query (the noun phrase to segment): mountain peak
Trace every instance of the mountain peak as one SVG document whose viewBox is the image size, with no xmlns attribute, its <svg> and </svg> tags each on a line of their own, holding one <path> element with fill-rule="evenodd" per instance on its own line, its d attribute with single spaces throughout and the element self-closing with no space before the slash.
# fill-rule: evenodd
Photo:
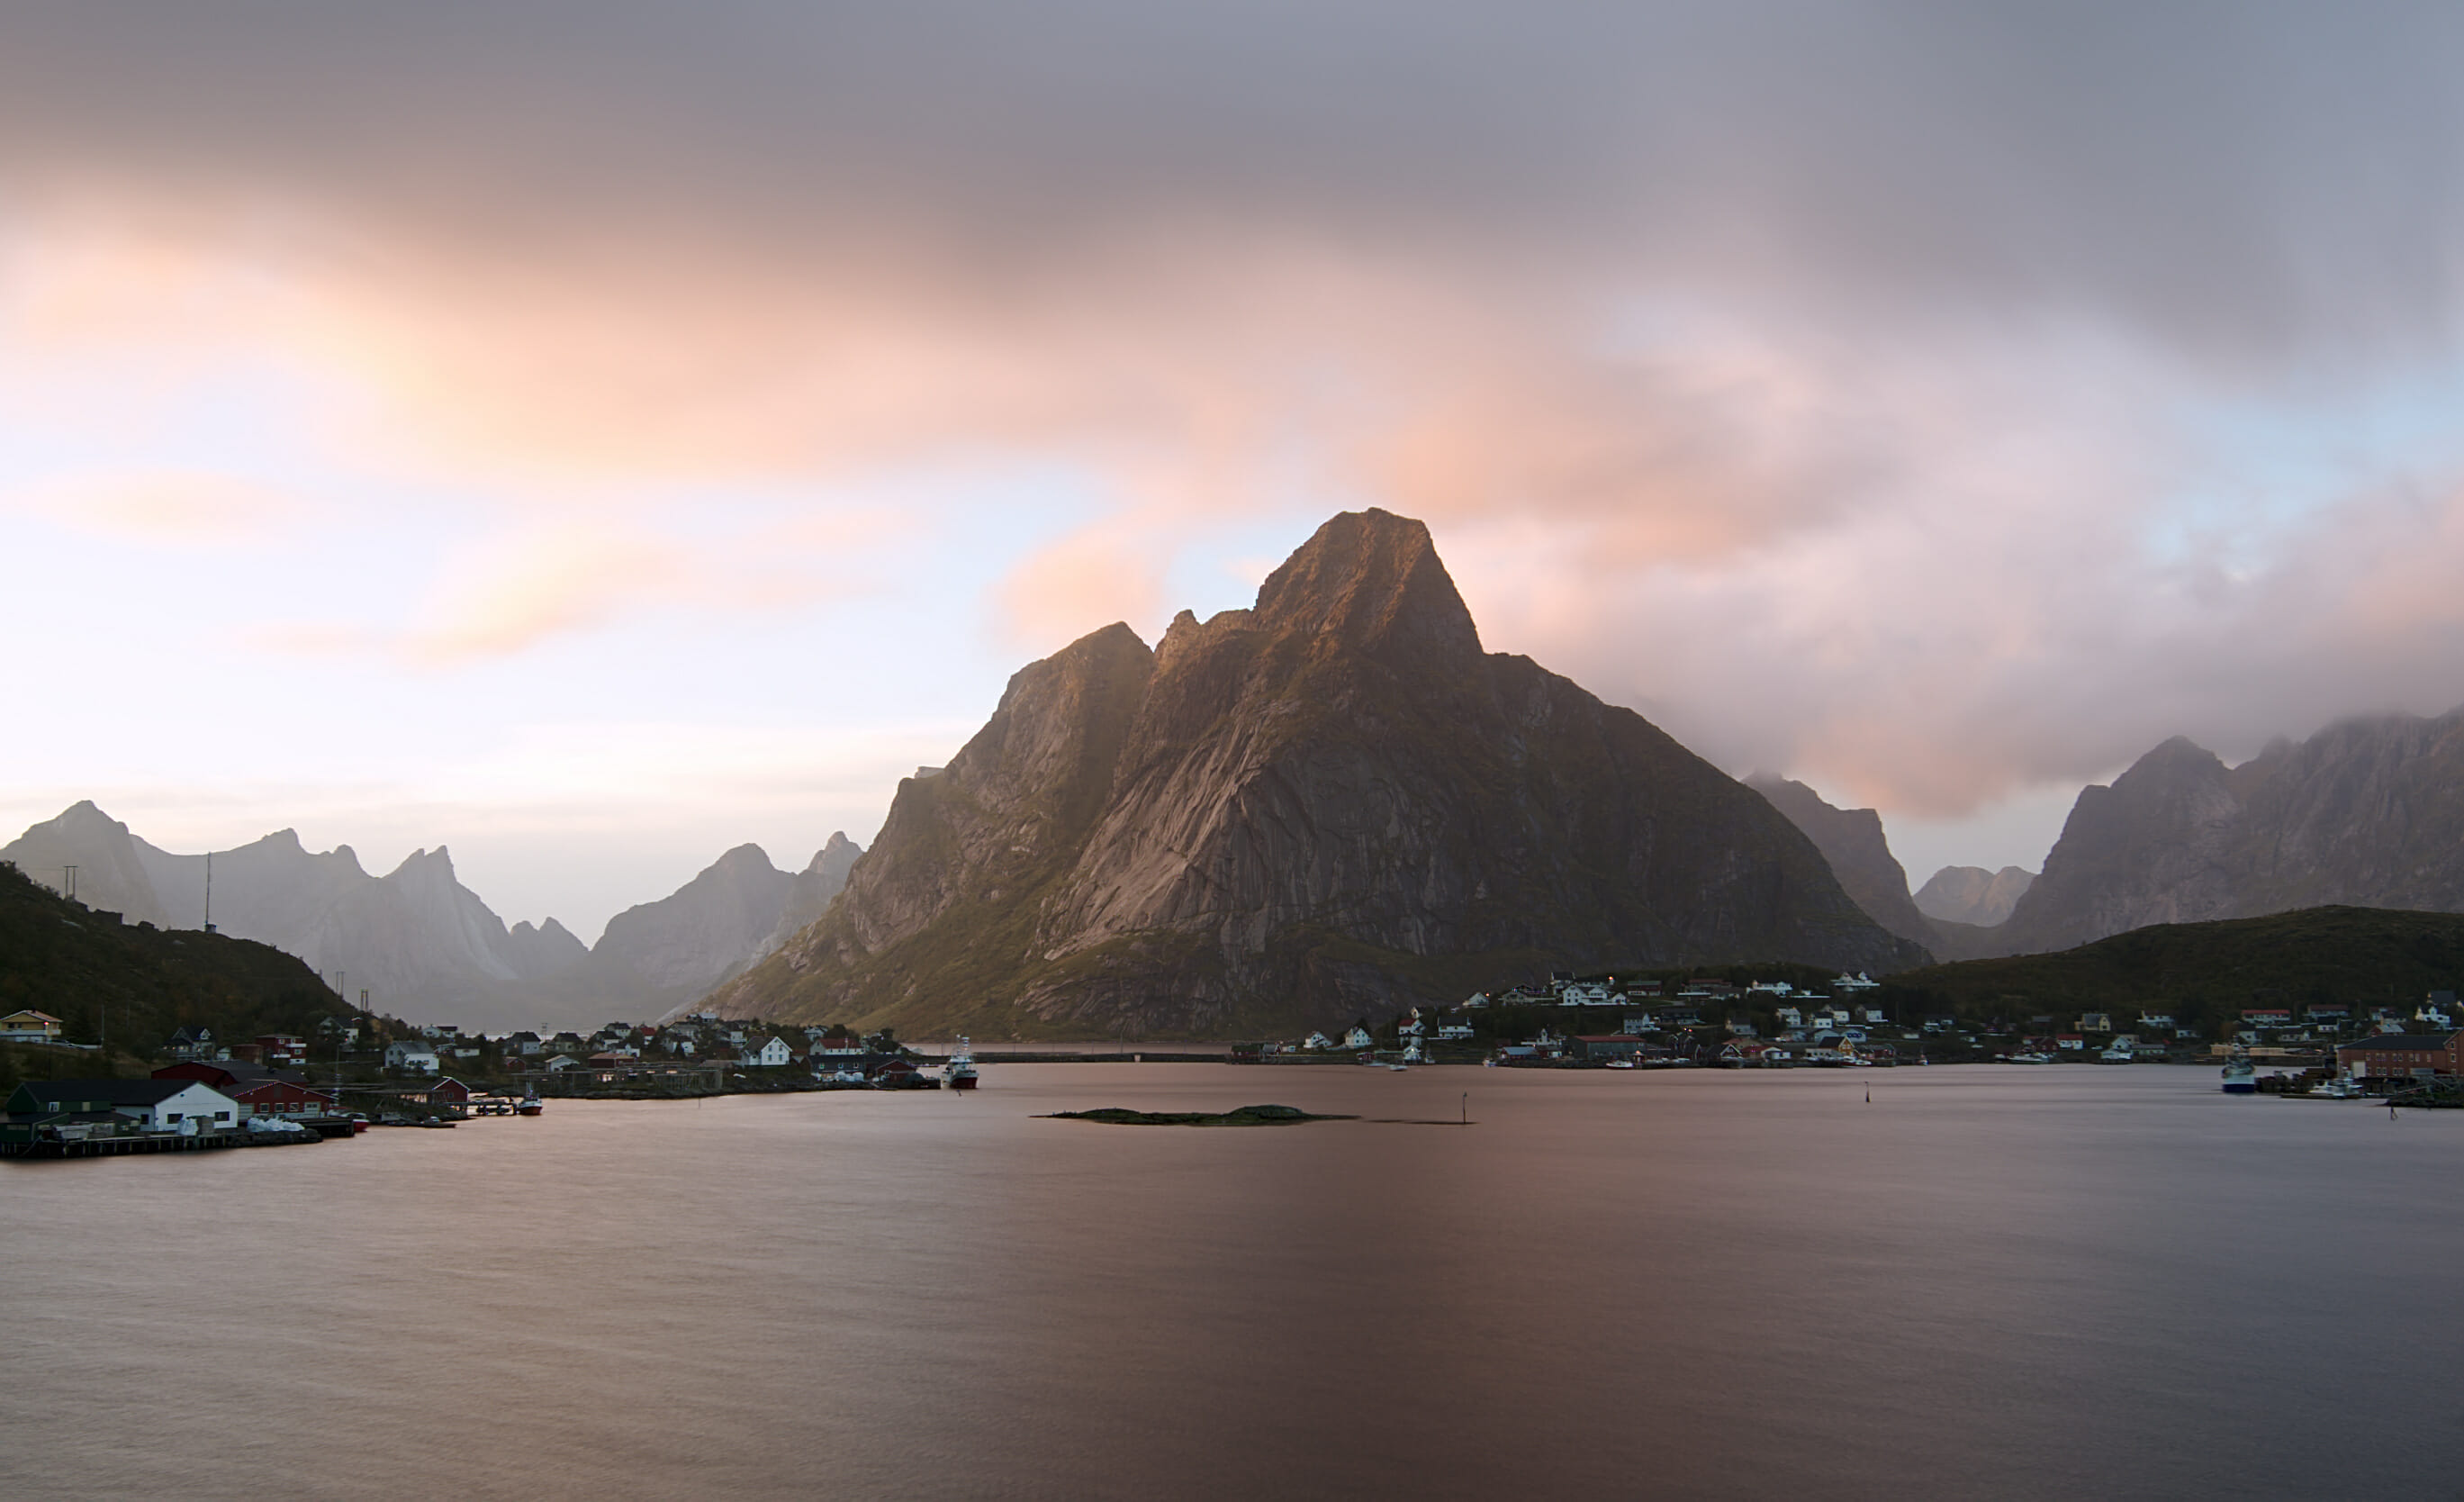
<svg viewBox="0 0 2464 1502">
<path fill-rule="evenodd" d="M 1334 516 L 1265 580 L 1254 612 L 1257 624 L 1276 632 L 1293 631 L 1338 639 L 1352 648 L 1375 654 L 1391 646 L 1410 649 L 1416 656 L 1431 651 L 1478 655 L 1482 650 L 1474 621 L 1436 552 L 1429 531 L 1422 522 L 1375 508 Z"/>
<path fill-rule="evenodd" d="M 748 842 L 726 850 L 708 870 L 717 870 L 723 868 L 746 868 L 774 872 L 775 868 L 763 848 L 757 843 Z"/>
</svg>

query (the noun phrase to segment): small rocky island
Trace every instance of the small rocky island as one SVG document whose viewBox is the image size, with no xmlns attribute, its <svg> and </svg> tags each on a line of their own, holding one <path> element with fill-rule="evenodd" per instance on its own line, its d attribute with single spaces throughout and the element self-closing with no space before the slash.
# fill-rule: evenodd
<svg viewBox="0 0 2464 1502">
<path fill-rule="evenodd" d="M 1115 1107 L 1080 1112 L 1050 1113 L 1044 1118 L 1086 1120 L 1113 1124 L 1196 1126 L 1200 1127 L 1279 1125 L 1320 1120 L 1357 1119 L 1348 1115 L 1312 1115 L 1288 1106 L 1270 1104 L 1246 1106 L 1221 1114 L 1198 1112 L 1169 1113 L 1146 1112 Z"/>
</svg>

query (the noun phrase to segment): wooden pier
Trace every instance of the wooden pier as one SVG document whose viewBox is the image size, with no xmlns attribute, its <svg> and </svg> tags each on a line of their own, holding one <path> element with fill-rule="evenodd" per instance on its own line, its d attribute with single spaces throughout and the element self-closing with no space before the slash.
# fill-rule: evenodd
<svg viewBox="0 0 2464 1502">
<path fill-rule="evenodd" d="M 0 1142 L 0 1159 L 39 1160 L 175 1152 L 195 1152 L 314 1143 L 325 1139 L 314 1132 L 305 1135 L 234 1132 L 187 1136 L 166 1133 L 121 1134 Z"/>
</svg>

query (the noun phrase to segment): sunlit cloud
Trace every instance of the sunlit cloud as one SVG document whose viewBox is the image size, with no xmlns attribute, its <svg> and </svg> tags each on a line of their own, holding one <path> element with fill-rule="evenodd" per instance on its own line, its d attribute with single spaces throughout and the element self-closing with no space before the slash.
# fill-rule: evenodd
<svg viewBox="0 0 2464 1502">
<path fill-rule="evenodd" d="M 55 431 L 125 436 L 132 456 L 28 514 L 110 538 L 190 543 L 293 524 L 247 497 L 126 477 L 285 472 L 192 462 L 161 415 L 207 392 L 279 383 L 289 405 L 221 421 L 251 443 L 354 478 L 315 504 L 365 536 L 451 508 L 454 522 L 367 581 L 363 616 L 280 602 L 244 633 L 257 651 L 313 665 L 374 659 L 445 678 L 653 622 L 732 630 L 862 593 L 1025 654 L 1119 618 L 1153 635 L 1193 539 L 1370 503 L 1426 518 L 1494 648 L 1525 652 L 1648 714 L 1724 765 L 1804 775 L 1834 794 L 1942 820 L 2110 769 L 2177 731 L 2235 749 L 2365 708 L 2442 709 L 2464 696 L 2454 600 L 2463 454 L 2442 420 L 2384 423 L 2367 407 L 2446 414 L 2464 388 L 2464 101 L 2443 61 L 2464 49 L 2464 19 L 2432 8 L 2351 14 L 2217 4 L 2167 14 L 2203 45 L 2169 46 L 2140 7 L 1648 6 L 1572 16 L 1338 0 L 1309 16 L 1201 5 L 1144 26 L 1099 3 L 1041 13 L 1031 41 L 997 8 L 837 13 L 720 2 L 679 49 L 661 7 L 612 7 L 584 30 L 346 3 L 311 30 L 249 8 L 191 0 L 114 12 L 56 7 L 16 21 L 0 74 L 0 399 Z M 1007 466 L 1083 476 L 1075 506 L 1002 531 L 917 497 L 920 476 Z M 2226 417 L 2308 455 L 2214 437 Z M 2351 443 L 2367 464 L 2313 462 Z"/>
<path fill-rule="evenodd" d="M 229 546 L 262 541 L 309 513 L 297 498 L 258 484 L 210 473 L 157 472 L 79 476 L 32 486 L 6 500 L 15 510 L 98 536 L 148 544 L 181 546 Z"/>
</svg>

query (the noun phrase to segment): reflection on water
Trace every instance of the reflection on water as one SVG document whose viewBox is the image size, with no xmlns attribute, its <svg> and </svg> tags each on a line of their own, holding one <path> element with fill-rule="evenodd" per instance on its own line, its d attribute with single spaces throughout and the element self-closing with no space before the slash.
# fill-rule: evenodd
<svg viewBox="0 0 2464 1502">
<path fill-rule="evenodd" d="M 9 1497 L 559 1497 L 1543 1495 L 1587 1488 L 1668 1496 L 2451 1496 L 2464 1413 L 2452 1377 L 2464 1113 L 2389 1118 L 2364 1106 L 2221 1097 L 2209 1070 L 1947 1068 L 1859 1073 L 1659 1074 L 1148 1065 L 993 1065 L 977 1094 L 842 1094 L 658 1104 L 555 1103 L 548 1115 L 273 1152 L 0 1166 L 10 1402 L 0 1489 Z M 1232 1131 L 1034 1120 L 1057 1108 L 1220 1109 L 1263 1102 L 1465 1127 L 1344 1122 Z"/>
</svg>

